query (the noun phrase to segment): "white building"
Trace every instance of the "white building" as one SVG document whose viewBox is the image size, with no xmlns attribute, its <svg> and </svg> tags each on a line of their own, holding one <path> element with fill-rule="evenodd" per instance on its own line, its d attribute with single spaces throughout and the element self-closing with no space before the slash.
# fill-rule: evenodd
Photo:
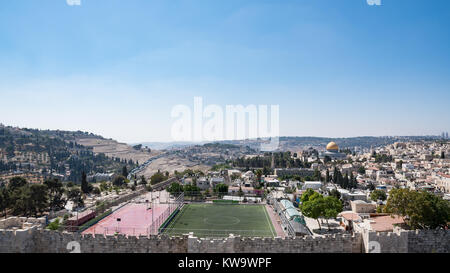
<svg viewBox="0 0 450 273">
<path fill-rule="evenodd" d="M 311 189 L 316 190 L 320 189 L 322 186 L 322 182 L 318 181 L 306 181 L 303 185 L 303 190 Z"/>
</svg>

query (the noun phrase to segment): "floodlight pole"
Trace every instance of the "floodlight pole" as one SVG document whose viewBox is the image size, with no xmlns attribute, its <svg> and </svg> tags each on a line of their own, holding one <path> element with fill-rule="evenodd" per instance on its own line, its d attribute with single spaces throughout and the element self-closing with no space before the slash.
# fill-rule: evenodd
<svg viewBox="0 0 450 273">
<path fill-rule="evenodd" d="M 152 232 L 153 234 L 154 224 L 154 215 L 153 217 L 154 212 L 153 207 L 154 209 L 153 202 L 153 198 L 152 201 L 151 209 L 152 217 Z"/>
</svg>

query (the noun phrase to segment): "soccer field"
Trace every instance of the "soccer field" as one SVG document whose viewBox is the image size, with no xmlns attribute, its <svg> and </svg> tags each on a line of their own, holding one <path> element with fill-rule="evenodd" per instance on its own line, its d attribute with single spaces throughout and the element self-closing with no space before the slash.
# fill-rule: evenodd
<svg viewBox="0 0 450 273">
<path fill-rule="evenodd" d="M 170 235 L 180 235 L 192 232 L 199 237 L 227 237 L 230 233 L 247 237 L 275 237 L 276 235 L 273 225 L 264 205 L 233 205 L 211 204 L 187 204 L 183 208 L 169 224 L 164 232 Z"/>
</svg>

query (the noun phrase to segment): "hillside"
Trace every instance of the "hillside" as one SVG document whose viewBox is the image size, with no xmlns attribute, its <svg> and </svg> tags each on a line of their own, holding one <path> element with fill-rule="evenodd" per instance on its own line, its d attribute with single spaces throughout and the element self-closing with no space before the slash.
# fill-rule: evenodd
<svg viewBox="0 0 450 273">
<path fill-rule="evenodd" d="M 140 164 L 148 160 L 148 159 L 161 153 L 161 152 L 154 150 L 136 147 L 136 148 L 124 143 L 121 143 L 111 139 L 106 139 L 93 136 L 82 136 L 84 135 L 76 137 L 76 143 L 84 146 L 92 148 L 94 153 L 98 154 L 102 153 L 109 157 L 115 158 L 119 158 L 123 160 L 131 160 Z"/>
<path fill-rule="evenodd" d="M 97 136 L 89 133 L 79 131 L 75 132 L 65 131 L 58 131 L 18 128 L 0 125 L 0 180 L 6 180 L 16 175 L 26 176 L 31 181 L 36 183 L 40 182 L 49 177 L 57 177 L 63 180 L 68 181 L 79 182 L 83 171 L 88 174 L 118 172 L 125 166 L 129 169 L 135 167 L 136 162 L 133 160 L 110 156 L 103 153 L 98 153 L 92 147 L 81 145 L 77 140 L 86 138 L 93 139 L 104 140 L 101 136 Z"/>
</svg>

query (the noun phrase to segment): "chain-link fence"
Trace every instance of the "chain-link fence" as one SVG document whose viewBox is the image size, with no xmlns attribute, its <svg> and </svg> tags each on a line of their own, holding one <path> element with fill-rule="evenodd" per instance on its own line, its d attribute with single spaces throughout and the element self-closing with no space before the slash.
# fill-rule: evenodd
<svg viewBox="0 0 450 273">
<path fill-rule="evenodd" d="M 173 215 L 175 215 L 182 206 L 184 202 L 184 194 L 181 194 L 170 202 L 160 206 L 160 204 L 146 202 L 148 200 L 140 201 L 130 201 L 115 209 L 114 211 L 108 210 L 80 226 L 70 225 L 61 225 L 59 229 L 62 230 L 66 230 L 74 232 L 107 235 L 115 235 L 120 234 L 136 236 L 143 236 L 156 235 L 160 233 L 163 226 L 168 223 Z M 102 226 L 99 222 L 130 203 L 141 204 L 145 204 L 149 207 L 146 209 L 152 209 L 156 210 L 161 208 L 165 208 L 162 212 L 158 213 L 153 219 L 154 211 L 152 211 L 152 218 L 150 223 L 146 226 L 141 227 L 121 225 L 121 221 L 117 221 L 117 226 Z"/>
</svg>

